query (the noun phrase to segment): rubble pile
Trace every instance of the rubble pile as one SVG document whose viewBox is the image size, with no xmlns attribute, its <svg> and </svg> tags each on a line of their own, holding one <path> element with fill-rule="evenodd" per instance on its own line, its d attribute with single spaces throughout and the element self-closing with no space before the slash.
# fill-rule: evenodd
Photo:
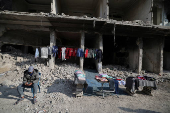
<svg viewBox="0 0 170 113">
<path fill-rule="evenodd" d="M 153 73 L 146 73 L 144 69 L 143 71 L 142 69 L 141 74 L 137 74 L 134 70 L 128 69 L 123 66 L 117 65 L 105 65 L 107 66 L 103 66 L 102 73 L 104 73 L 110 76 L 120 78 L 124 80 L 126 80 L 126 78 L 132 76 L 130 77 L 142 76 L 146 76 L 155 77 L 153 78 L 157 79 L 158 84 L 160 82 L 165 82 L 170 81 L 170 72 L 166 72 L 161 75 L 160 75 Z"/>
<path fill-rule="evenodd" d="M 0 83 L 2 83 L 2 85 L 11 86 L 15 87 L 19 85 L 18 84 L 22 83 L 23 79 L 23 75 L 24 71 L 28 69 L 28 67 L 32 65 L 35 69 L 38 69 L 41 74 L 41 81 L 44 85 L 42 86 L 46 87 L 49 86 L 57 79 L 59 83 L 67 81 L 73 81 L 74 77 L 74 71 L 80 68 L 79 67 L 79 66 L 75 64 L 64 63 L 55 65 L 55 67 L 53 70 L 48 67 L 47 62 L 45 59 L 39 59 L 37 63 L 35 61 L 34 55 L 30 54 L 24 54 L 20 51 L 13 48 L 11 49 L 14 49 L 10 52 L 6 53 L 0 53 L 0 64 L 2 65 L 2 64 L 6 67 L 9 67 L 10 64 L 10 68 L 5 69 L 0 68 L 0 76 L 3 76 L 4 80 L 6 78 L 10 78 L 7 80 L 3 81 L 3 79 L 0 80 Z M 4 66 L 2 66 L 0 67 L 4 67 Z"/>
<path fill-rule="evenodd" d="M 3 76 L 7 79 L 5 80 L 1 79 L 0 82 L 3 85 L 14 87 L 18 86 L 18 84 L 22 83 L 24 71 L 28 69 L 28 67 L 32 65 L 34 68 L 39 70 L 40 73 L 41 71 L 41 82 L 43 85 L 43 87 L 47 87 L 54 83 L 54 82 L 59 83 L 65 83 L 69 81 L 73 81 L 74 77 L 74 71 L 80 68 L 79 67 L 79 66 L 75 64 L 67 63 L 56 64 L 54 69 L 53 70 L 49 68 L 46 60 L 44 59 L 39 59 L 39 60 L 36 64 L 35 61 L 34 55 L 30 54 L 23 54 L 21 51 L 11 47 L 11 52 L 5 53 L 0 53 L 0 66 L 1 64 L 0 71 L 0 77 Z M 103 65 L 103 70 L 102 72 L 109 75 L 110 76 L 121 78 L 125 81 L 127 77 L 131 76 L 135 77 L 140 74 L 135 73 L 133 70 L 128 69 L 123 66 L 117 65 L 105 65 L 104 67 Z M 156 78 L 158 82 L 165 82 L 170 80 L 170 73 L 168 72 L 160 76 L 156 74 L 152 73 L 145 73 L 145 71 L 142 71 L 142 74 L 139 76 L 150 76 Z"/>
</svg>

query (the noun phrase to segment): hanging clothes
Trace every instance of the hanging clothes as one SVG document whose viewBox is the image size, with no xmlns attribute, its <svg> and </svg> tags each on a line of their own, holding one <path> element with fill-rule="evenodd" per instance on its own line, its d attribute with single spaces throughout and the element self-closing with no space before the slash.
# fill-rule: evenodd
<svg viewBox="0 0 170 113">
<path fill-rule="evenodd" d="M 72 55 L 73 57 L 73 48 L 70 48 L 69 51 L 69 57 L 71 58 Z"/>
<path fill-rule="evenodd" d="M 98 62 L 101 62 L 102 60 L 102 51 L 103 50 L 99 49 L 98 48 L 96 56 L 98 60 Z"/>
<path fill-rule="evenodd" d="M 65 53 L 65 59 L 69 59 L 70 57 L 69 56 L 69 52 L 70 48 L 66 48 Z"/>
<path fill-rule="evenodd" d="M 53 52 L 49 55 L 53 54 L 53 57 L 56 57 L 56 54 L 58 54 L 58 46 L 53 46 L 52 51 Z"/>
<path fill-rule="evenodd" d="M 99 49 L 95 49 L 94 52 L 94 58 L 97 59 L 97 50 Z"/>
<path fill-rule="evenodd" d="M 59 48 L 58 46 L 58 58 L 61 59 L 61 51 L 62 51 L 60 46 Z"/>
<path fill-rule="evenodd" d="M 66 60 L 65 57 L 66 56 L 65 52 L 66 48 L 64 47 L 60 48 L 62 49 L 62 60 Z"/>
<path fill-rule="evenodd" d="M 39 57 L 39 52 L 37 47 L 35 53 L 35 58 Z"/>
<path fill-rule="evenodd" d="M 41 58 L 48 58 L 48 48 L 46 47 L 42 47 L 40 48 L 41 50 Z"/>
<path fill-rule="evenodd" d="M 48 47 L 48 55 L 51 55 L 52 53 L 52 49 L 49 45 Z"/>
<path fill-rule="evenodd" d="M 78 47 L 77 53 L 77 57 L 84 57 L 84 53 L 83 49 L 79 48 Z"/>
<path fill-rule="evenodd" d="M 81 52 L 81 48 L 78 48 L 77 53 L 77 55 L 75 56 L 80 57 Z"/>
<path fill-rule="evenodd" d="M 94 50 L 90 49 L 89 48 L 87 58 L 93 58 L 93 51 Z"/>
<path fill-rule="evenodd" d="M 86 49 L 85 52 L 85 58 L 87 58 L 88 54 L 88 49 Z"/>
<path fill-rule="evenodd" d="M 73 48 L 73 51 L 72 56 L 76 57 L 78 48 Z"/>
</svg>

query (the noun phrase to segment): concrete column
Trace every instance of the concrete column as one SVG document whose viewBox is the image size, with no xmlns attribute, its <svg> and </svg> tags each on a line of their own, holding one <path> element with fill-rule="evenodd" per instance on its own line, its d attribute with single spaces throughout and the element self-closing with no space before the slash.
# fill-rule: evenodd
<svg viewBox="0 0 170 113">
<path fill-rule="evenodd" d="M 81 33 L 80 47 L 82 50 L 83 48 L 83 52 L 84 50 L 85 38 L 85 34 L 83 30 Z M 83 70 L 84 58 L 82 57 L 80 57 L 80 69 Z"/>
<path fill-rule="evenodd" d="M 109 0 L 107 0 L 106 3 L 106 15 L 107 17 L 105 18 L 109 19 L 109 7 L 108 3 L 109 5 Z"/>
<path fill-rule="evenodd" d="M 159 70 L 160 72 L 158 73 L 163 74 L 163 53 L 164 43 L 164 39 L 165 38 L 161 39 L 159 47 L 160 51 L 160 58 L 159 62 L 160 60 L 160 65 Z"/>
<path fill-rule="evenodd" d="M 102 34 L 99 34 L 99 49 L 101 49 L 103 53 L 103 40 Z M 100 62 L 99 64 L 98 62 L 97 68 L 99 73 L 102 72 L 102 62 Z"/>
<path fill-rule="evenodd" d="M 60 1 L 58 0 L 51 0 L 51 13 L 56 15 L 57 14 L 61 12 Z"/>
<path fill-rule="evenodd" d="M 52 47 L 56 45 L 56 36 L 55 29 L 50 29 L 50 47 Z M 55 61 L 55 57 L 51 57 L 51 59 L 49 59 L 49 67 L 52 69 L 54 69 Z"/>
<path fill-rule="evenodd" d="M 164 26 L 164 2 L 163 0 L 162 7 L 162 26 Z"/>
<path fill-rule="evenodd" d="M 57 8 L 57 0 L 51 0 L 51 13 L 56 14 L 57 14 L 57 10 L 56 12 L 57 9 L 56 6 Z"/>
<path fill-rule="evenodd" d="M 139 75 L 142 69 L 142 65 L 143 51 L 143 42 L 142 38 L 139 38 L 137 42 L 138 48 L 138 68 L 137 72 Z"/>
</svg>

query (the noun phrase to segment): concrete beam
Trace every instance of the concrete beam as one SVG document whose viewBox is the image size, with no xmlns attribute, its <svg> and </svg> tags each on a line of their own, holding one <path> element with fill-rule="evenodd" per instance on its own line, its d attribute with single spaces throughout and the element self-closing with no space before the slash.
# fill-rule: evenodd
<svg viewBox="0 0 170 113">
<path fill-rule="evenodd" d="M 50 29 L 50 46 L 51 48 L 56 45 L 56 34 L 54 29 Z M 49 59 L 49 67 L 52 69 L 54 69 L 55 61 L 55 57 L 51 57 L 51 59 Z"/>
<path fill-rule="evenodd" d="M 82 50 L 83 48 L 83 52 L 84 50 L 85 38 L 85 34 L 83 30 L 81 33 L 80 47 Z M 82 57 L 80 57 L 80 69 L 83 70 L 84 58 Z"/>
<path fill-rule="evenodd" d="M 140 74 L 142 69 L 142 65 L 143 51 L 143 42 L 142 38 L 139 38 L 137 42 L 138 48 L 138 68 L 137 73 Z"/>
</svg>

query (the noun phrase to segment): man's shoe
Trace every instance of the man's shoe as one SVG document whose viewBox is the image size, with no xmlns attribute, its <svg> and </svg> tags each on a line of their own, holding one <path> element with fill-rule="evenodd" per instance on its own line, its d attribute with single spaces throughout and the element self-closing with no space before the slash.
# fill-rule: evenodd
<svg viewBox="0 0 170 113">
<path fill-rule="evenodd" d="M 33 98 L 33 104 L 37 103 L 37 99 L 35 98 Z"/>
<path fill-rule="evenodd" d="M 13 104 L 15 105 L 24 100 L 25 99 L 21 97 L 22 98 L 20 98 Z"/>
</svg>

